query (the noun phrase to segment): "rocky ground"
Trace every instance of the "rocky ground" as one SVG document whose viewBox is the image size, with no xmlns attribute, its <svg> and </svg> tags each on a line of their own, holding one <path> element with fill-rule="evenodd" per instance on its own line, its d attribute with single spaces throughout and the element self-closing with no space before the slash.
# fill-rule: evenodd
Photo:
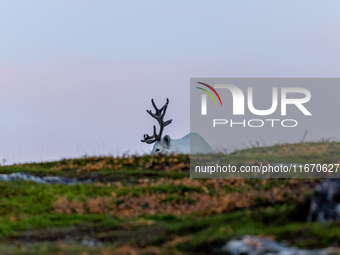
<svg viewBox="0 0 340 255">
<path fill-rule="evenodd" d="M 0 254 L 79 254 L 83 255 L 94 254 L 236 254 L 339 254 L 338 247 L 340 243 L 340 222 L 329 216 L 324 222 L 317 222 L 325 208 L 337 212 L 337 185 L 322 185 L 322 179 L 246 179 L 242 178 L 230 179 L 189 179 L 189 157 L 185 155 L 162 157 L 139 156 L 123 157 L 85 157 L 77 159 L 66 159 L 54 162 L 25 164 L 0 167 Z M 309 163 L 319 160 L 325 163 L 339 163 L 340 144 L 333 142 L 320 142 L 247 149 L 226 155 L 230 163 L 237 165 L 283 162 Z M 319 202 L 325 200 L 324 196 L 328 197 L 330 202 L 327 206 Z"/>
</svg>

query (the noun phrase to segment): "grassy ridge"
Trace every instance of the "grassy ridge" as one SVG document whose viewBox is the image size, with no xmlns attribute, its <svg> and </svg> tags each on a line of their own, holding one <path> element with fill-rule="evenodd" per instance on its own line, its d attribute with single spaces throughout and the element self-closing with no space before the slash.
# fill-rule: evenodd
<svg viewBox="0 0 340 255">
<path fill-rule="evenodd" d="M 198 254 L 217 253 L 220 247 L 232 238 L 239 238 L 246 234 L 272 236 L 278 240 L 287 240 L 290 244 L 305 248 L 321 248 L 337 244 L 340 240 L 340 222 L 333 222 L 325 224 L 305 222 L 313 189 L 321 180 L 309 179 L 189 179 L 189 155 L 161 157 L 142 156 L 122 157 L 87 157 L 76 159 L 66 159 L 54 162 L 13 165 L 0 167 L 0 173 L 27 172 L 39 176 L 53 175 L 86 180 L 91 179 L 96 181 L 90 184 L 62 185 L 57 184 L 51 185 L 20 181 L 10 182 L 0 182 L 0 254 L 133 254 Z M 258 162 L 271 163 L 283 162 L 308 163 L 317 161 L 324 163 L 339 163 L 340 144 L 333 142 L 321 142 L 319 143 L 306 143 L 240 150 L 226 156 L 231 164 L 254 164 Z M 89 243 L 98 244 L 92 248 Z"/>
</svg>

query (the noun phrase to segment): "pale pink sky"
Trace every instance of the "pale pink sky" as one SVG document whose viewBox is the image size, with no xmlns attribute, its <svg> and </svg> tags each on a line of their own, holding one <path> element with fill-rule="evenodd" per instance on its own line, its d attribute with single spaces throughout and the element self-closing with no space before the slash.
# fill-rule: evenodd
<svg viewBox="0 0 340 255">
<path fill-rule="evenodd" d="M 3 5 L 0 11 L 0 22 L 5 25 L 0 28 L 0 80 L 1 84 L 0 99 L 0 156 L 10 163 L 17 162 L 54 160 L 85 155 L 115 154 L 125 152 L 149 152 L 153 146 L 140 142 L 144 133 L 152 134 L 152 125 L 156 123 L 144 110 L 153 108 L 150 101 L 152 97 L 160 107 L 168 97 L 170 101 L 166 119 L 173 118 L 173 122 L 164 132 L 174 138 L 180 138 L 189 133 L 189 82 L 191 77 L 339 77 L 340 59 L 339 15 L 340 5 L 337 1 L 319 4 L 308 1 L 277 3 L 270 1 L 244 2 L 218 1 L 212 5 L 207 1 L 174 1 L 160 5 L 157 1 L 147 1 L 142 6 L 136 1 L 117 2 L 109 1 L 96 2 L 92 1 L 55 1 L 50 5 L 37 1 L 26 3 L 12 1 Z"/>
</svg>

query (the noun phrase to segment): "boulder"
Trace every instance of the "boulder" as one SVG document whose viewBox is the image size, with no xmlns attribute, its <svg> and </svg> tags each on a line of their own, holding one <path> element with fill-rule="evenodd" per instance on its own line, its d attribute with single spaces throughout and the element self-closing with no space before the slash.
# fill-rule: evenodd
<svg viewBox="0 0 340 255">
<path fill-rule="evenodd" d="M 329 254 L 327 250 L 305 250 L 294 247 L 290 247 L 283 243 L 277 242 L 267 237 L 251 236 L 246 235 L 240 240 L 231 240 L 222 248 L 222 252 L 232 255 L 275 255 L 273 254 L 282 255 L 325 255 Z"/>
<path fill-rule="evenodd" d="M 323 222 L 332 220 L 336 220 L 340 219 L 340 179 L 327 179 L 317 186 L 315 188 L 314 194 L 311 201 L 310 211 L 309 212 L 307 218 L 308 221 L 314 221 Z"/>
</svg>

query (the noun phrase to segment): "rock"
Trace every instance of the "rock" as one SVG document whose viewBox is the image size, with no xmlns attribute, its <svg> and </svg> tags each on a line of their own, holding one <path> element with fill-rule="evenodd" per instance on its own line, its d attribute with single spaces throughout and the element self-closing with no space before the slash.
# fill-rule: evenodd
<svg viewBox="0 0 340 255">
<path fill-rule="evenodd" d="M 323 250 L 329 255 L 339 255 L 340 253 L 340 248 L 338 247 L 329 247 Z"/>
<path fill-rule="evenodd" d="M 98 246 L 102 246 L 102 243 L 98 241 L 95 239 L 88 239 L 90 240 L 86 239 L 83 239 L 81 243 L 83 245 L 93 247 Z"/>
<path fill-rule="evenodd" d="M 49 183 L 50 184 L 63 184 L 67 185 L 79 183 L 76 179 L 64 178 L 66 177 L 49 176 L 43 177 L 41 178 L 28 173 L 23 173 L 17 172 L 19 173 L 4 174 L 0 174 L 0 180 L 3 181 L 18 181 L 16 180 L 30 181 L 43 184 Z"/>
<path fill-rule="evenodd" d="M 78 182 L 74 179 L 71 179 L 63 177 L 51 176 L 47 176 L 42 178 L 46 183 L 55 184 L 75 184 Z"/>
<path fill-rule="evenodd" d="M 323 222 L 331 220 L 336 220 L 340 219 L 340 179 L 327 179 L 317 186 L 315 188 L 314 195 L 312 199 L 309 213 L 307 217 L 307 221 L 316 221 Z"/>
<path fill-rule="evenodd" d="M 245 236 L 240 240 L 233 240 L 229 241 L 226 245 L 222 247 L 222 252 L 227 253 L 233 255 L 289 255 L 326 255 L 328 254 L 326 250 L 305 250 L 294 247 L 289 247 L 284 243 L 280 243 L 268 238 L 263 238 L 256 236 Z"/>
<path fill-rule="evenodd" d="M 18 172 L 20 173 L 2 174 L 0 174 L 0 180 L 5 181 L 11 181 L 20 180 L 31 181 L 39 183 L 45 183 L 44 180 L 38 177 L 33 176 L 33 175 L 22 173 Z"/>
</svg>

